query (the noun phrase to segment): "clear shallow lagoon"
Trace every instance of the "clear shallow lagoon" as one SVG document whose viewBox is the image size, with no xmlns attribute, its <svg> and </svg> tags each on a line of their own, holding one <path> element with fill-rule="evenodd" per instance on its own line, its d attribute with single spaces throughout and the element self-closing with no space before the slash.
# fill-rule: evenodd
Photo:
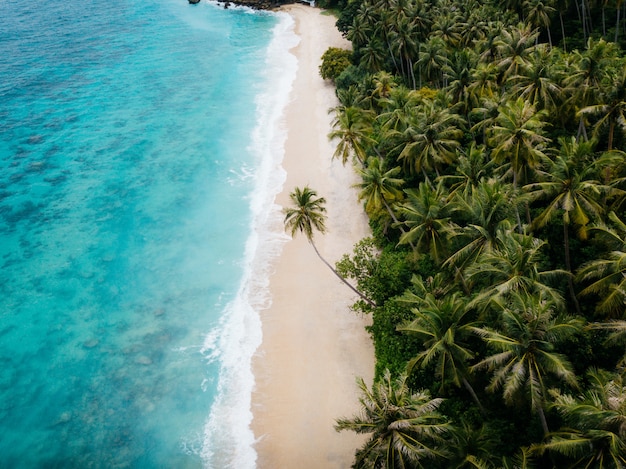
<svg viewBox="0 0 626 469">
<path fill-rule="evenodd" d="M 271 203 L 284 178 L 280 166 L 283 138 L 279 117 L 295 73 L 295 59 L 286 52 L 296 42 L 289 17 L 215 7 L 204 2 L 191 7 L 186 0 L 93 0 L 89 2 L 0 0 L 0 357 L 0 467 L 118 468 L 254 468 L 249 401 L 253 381 L 249 361 L 261 338 L 257 311 L 267 303 L 267 264 L 281 244 L 279 212 Z"/>
</svg>

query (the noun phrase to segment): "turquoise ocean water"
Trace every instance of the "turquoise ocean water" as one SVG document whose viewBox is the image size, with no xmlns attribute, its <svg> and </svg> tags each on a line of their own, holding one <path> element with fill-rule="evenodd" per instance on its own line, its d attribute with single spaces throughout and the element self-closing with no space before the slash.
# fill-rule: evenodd
<svg viewBox="0 0 626 469">
<path fill-rule="evenodd" d="M 280 212 L 271 202 L 285 179 L 280 166 L 284 136 L 280 117 L 297 65 L 287 50 L 297 42 L 289 16 L 222 8 L 205 2 L 191 7 L 186 0 L 90 0 L 85 2 L 0 0 L 0 468 L 254 468 L 256 456 L 250 426 L 251 358 L 261 339 L 258 311 L 267 304 L 267 264 L 281 247 Z"/>
</svg>

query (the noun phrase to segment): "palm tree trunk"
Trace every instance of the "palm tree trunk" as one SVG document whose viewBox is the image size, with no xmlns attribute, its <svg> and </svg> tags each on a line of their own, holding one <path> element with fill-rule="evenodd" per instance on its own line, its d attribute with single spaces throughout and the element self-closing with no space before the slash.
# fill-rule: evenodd
<svg viewBox="0 0 626 469">
<path fill-rule="evenodd" d="M 463 274 L 459 268 L 455 266 L 455 269 L 456 275 L 460 282 L 463 290 L 468 296 L 472 293 L 471 292 L 463 276 Z"/>
<path fill-rule="evenodd" d="M 382 201 L 386 209 L 394 222 L 399 228 L 403 235 L 407 232 L 403 229 L 402 224 L 397 218 L 395 214 L 391 208 L 388 204 L 385 198 L 381 196 Z M 409 244 L 413 251 L 415 251 L 415 247 L 412 241 L 409 241 Z"/>
<path fill-rule="evenodd" d="M 317 255 L 320 259 L 338 278 L 356 294 L 367 303 L 372 307 L 376 307 L 375 303 L 360 292 L 353 286 L 332 267 L 321 255 L 318 250 L 315 244 L 311 240 L 310 243 L 313 247 Z"/>
<path fill-rule="evenodd" d="M 518 229 L 521 234 L 523 234 L 523 230 L 519 210 L 517 203 L 515 205 L 516 218 L 518 226 Z M 514 194 L 518 195 L 517 194 L 518 177 L 517 172 L 516 170 L 513 170 L 513 188 Z"/>
<path fill-rule="evenodd" d="M 618 5 L 616 19 L 615 35 L 614 42 L 617 43 L 618 39 L 619 27 L 620 17 L 620 13 L 621 9 Z"/>
<path fill-rule="evenodd" d="M 561 28 L 562 36 L 563 40 L 562 41 L 563 45 L 563 49 L 566 53 L 567 52 L 566 45 L 566 38 L 564 26 L 563 15 L 561 11 L 559 11 L 559 16 Z"/>
<path fill-rule="evenodd" d="M 549 43 L 549 45 L 550 49 L 551 49 L 553 45 L 552 40 L 551 34 L 550 27 L 548 24 L 546 27 Z"/>
<path fill-rule="evenodd" d="M 545 415 L 542 404 L 540 405 L 537 410 L 544 433 L 544 435 L 548 435 L 549 431 L 546 418 Z"/>
<path fill-rule="evenodd" d="M 582 23 L 583 31 L 583 35 L 585 43 L 586 43 L 587 39 L 587 28 L 586 11 L 585 0 L 581 0 Z"/>
<path fill-rule="evenodd" d="M 569 236 L 568 223 L 564 223 L 564 240 L 565 262 L 566 268 L 570 274 L 573 273 L 572 272 L 571 261 L 570 257 Z M 568 284 L 571 298 L 574 303 L 577 314 L 581 314 L 580 306 L 575 293 L 572 277 L 572 275 L 569 275 L 568 278 Z"/>
<path fill-rule="evenodd" d="M 588 141 L 588 137 L 585 124 L 584 123 L 584 119 L 582 115 L 581 115 L 579 120 L 579 124 L 577 136 L 576 141 L 578 142 L 580 139 L 581 135 L 584 137 L 584 141 Z"/>
<path fill-rule="evenodd" d="M 414 67 L 413 62 L 412 62 L 409 57 L 409 65 L 411 73 L 411 76 L 413 88 L 415 91 L 416 87 L 416 83 L 414 71 Z"/>
<path fill-rule="evenodd" d="M 472 397 L 478 406 L 482 414 L 484 414 L 485 410 L 479 400 L 473 388 L 470 383 L 469 383 L 465 377 L 462 377 L 462 382 L 465 387 Z"/>
</svg>

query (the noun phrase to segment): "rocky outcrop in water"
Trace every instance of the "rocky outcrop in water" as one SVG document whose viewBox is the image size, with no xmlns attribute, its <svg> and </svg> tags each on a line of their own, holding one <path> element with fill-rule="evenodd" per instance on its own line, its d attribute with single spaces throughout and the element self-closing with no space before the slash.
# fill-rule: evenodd
<svg viewBox="0 0 626 469">
<path fill-rule="evenodd" d="M 237 5 L 246 6 L 254 9 L 261 10 L 271 10 L 281 7 L 279 6 L 295 3 L 311 4 L 305 1 L 291 0 L 229 0 L 224 2 L 219 2 L 226 8 L 232 5 Z M 196 4 L 200 2 L 200 0 L 188 0 L 190 4 Z"/>
</svg>

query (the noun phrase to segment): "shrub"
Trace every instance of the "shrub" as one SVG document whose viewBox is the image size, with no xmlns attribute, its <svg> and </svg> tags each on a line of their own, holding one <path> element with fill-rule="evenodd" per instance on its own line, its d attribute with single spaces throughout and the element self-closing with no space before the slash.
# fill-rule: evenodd
<svg viewBox="0 0 626 469">
<path fill-rule="evenodd" d="M 352 51 L 334 47 L 330 47 L 322 56 L 322 63 L 319 68 L 321 77 L 326 80 L 329 79 L 333 81 L 347 68 L 353 63 L 351 63 Z"/>
</svg>

